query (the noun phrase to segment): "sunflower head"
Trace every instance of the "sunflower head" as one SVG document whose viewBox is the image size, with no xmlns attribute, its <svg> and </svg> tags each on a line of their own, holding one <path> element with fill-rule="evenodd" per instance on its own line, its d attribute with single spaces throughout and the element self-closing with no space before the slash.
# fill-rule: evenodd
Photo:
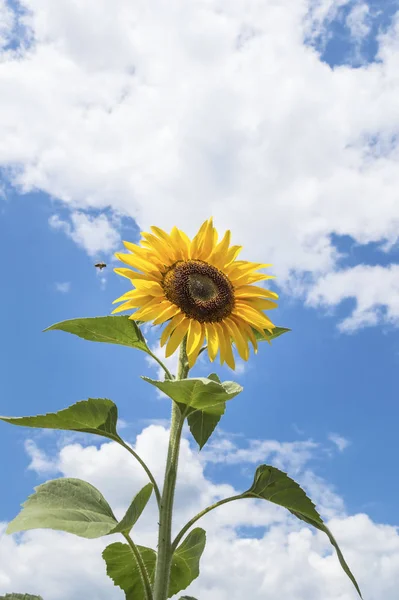
<svg viewBox="0 0 399 600">
<path fill-rule="evenodd" d="M 116 268 L 115 272 L 131 280 L 133 288 L 114 302 L 123 302 L 113 313 L 135 309 L 130 318 L 143 321 L 150 321 L 156 324 L 166 324 L 161 337 L 161 346 L 166 345 L 166 356 L 171 356 L 187 334 L 187 351 L 190 368 L 194 365 L 202 346 L 206 344 L 210 360 L 214 361 L 219 351 L 221 361 L 234 369 L 235 363 L 232 348 L 233 342 L 242 360 L 249 360 L 249 343 L 257 352 L 257 344 L 253 329 L 263 334 L 265 330 L 273 331 L 274 325 L 263 311 L 276 307 L 277 294 L 255 284 L 272 277 L 258 271 L 270 265 L 237 260 L 241 246 L 230 246 L 230 231 L 219 241 L 217 232 L 211 219 L 205 221 L 194 238 L 190 240 L 187 235 L 175 227 L 169 234 L 157 227 L 151 227 L 152 233 L 143 233 L 139 246 L 124 241 L 128 254 L 117 253 L 116 257 L 131 268 Z"/>
</svg>

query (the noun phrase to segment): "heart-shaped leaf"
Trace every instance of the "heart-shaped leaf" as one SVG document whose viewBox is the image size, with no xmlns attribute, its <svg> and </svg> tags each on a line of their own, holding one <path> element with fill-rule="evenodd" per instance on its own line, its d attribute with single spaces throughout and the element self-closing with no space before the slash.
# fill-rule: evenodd
<svg viewBox="0 0 399 600">
<path fill-rule="evenodd" d="M 14 520 L 9 523 L 7 530 L 9 534 L 21 531 L 42 528 L 48 528 L 68 532 L 85 538 L 92 539 L 111 533 L 118 523 L 108 503 L 99 491 L 89 483 L 79 479 L 69 478 L 62 478 L 47 482 L 35 488 L 35 492 L 25 502 L 21 511 Z"/>
<path fill-rule="evenodd" d="M 273 467 L 265 465 L 262 465 L 257 468 L 252 486 L 243 496 L 253 498 L 264 499 L 286 508 L 298 518 L 307 523 L 326 533 L 331 543 L 337 551 L 338 558 L 343 569 L 354 585 L 360 597 L 362 596 L 358 585 L 345 560 L 334 537 L 324 523 L 317 511 L 313 503 L 300 486 L 285 473 Z"/>
<path fill-rule="evenodd" d="M 43 331 L 59 330 L 70 333 L 87 340 L 91 341 L 115 344 L 126 346 L 138 349 L 147 353 L 151 353 L 144 338 L 136 322 L 127 316 L 104 316 L 106 317 L 84 318 L 79 318 L 64 321 L 54 324 Z"/>
<path fill-rule="evenodd" d="M 169 597 L 170 597 L 182 590 L 186 589 L 199 575 L 199 565 L 200 559 L 205 547 L 206 539 L 206 535 L 204 530 L 200 528 L 196 528 L 190 532 L 180 546 L 179 545 L 173 554 L 169 591 Z"/>
<path fill-rule="evenodd" d="M 117 542 L 106 547 L 102 555 L 106 563 L 106 568 L 108 576 L 112 579 L 115 585 L 121 588 L 124 592 L 127 600 L 140 600 L 145 598 L 145 592 L 138 564 L 132 550 L 128 544 Z M 141 546 L 137 546 L 151 583 L 153 582 L 156 563 L 156 552 L 149 548 Z"/>
<path fill-rule="evenodd" d="M 198 409 L 207 412 L 214 407 L 221 405 L 237 396 L 243 389 L 240 385 L 234 382 L 228 381 L 222 383 L 206 378 L 194 378 L 175 380 L 156 381 L 144 376 L 144 380 L 153 385 L 159 389 L 179 404 L 183 404 L 194 409 Z"/>
<path fill-rule="evenodd" d="M 54 413 L 50 413 L 43 415 L 20 417 L 0 417 L 0 419 L 11 424 L 36 428 L 41 428 L 63 430 L 68 430 L 87 433 L 91 433 L 112 439 L 119 439 L 116 429 L 118 414 L 117 406 L 111 400 L 105 399 L 88 399 L 74 404 L 67 408 Z"/>
</svg>

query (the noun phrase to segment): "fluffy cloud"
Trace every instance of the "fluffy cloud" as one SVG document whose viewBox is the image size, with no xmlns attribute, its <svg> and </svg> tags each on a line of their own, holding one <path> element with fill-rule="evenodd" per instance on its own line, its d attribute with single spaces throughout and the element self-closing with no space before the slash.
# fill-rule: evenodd
<svg viewBox="0 0 399 600">
<path fill-rule="evenodd" d="M 50 226 L 54 229 L 62 231 L 78 245 L 86 250 L 90 256 L 94 256 L 100 253 L 108 253 L 114 249 L 120 242 L 120 236 L 115 227 L 104 214 L 97 216 L 90 216 L 80 212 L 73 212 L 70 218 L 70 222 L 63 220 L 57 215 L 53 215 L 49 220 Z"/>
<path fill-rule="evenodd" d="M 353 268 L 328 274 L 320 279 L 311 291 L 308 298 L 309 304 L 315 306 L 321 305 L 332 306 L 337 305 L 348 297 L 356 300 L 356 306 L 351 316 L 343 320 L 339 325 L 340 331 L 351 332 L 360 328 L 370 326 L 382 321 L 397 326 L 399 322 L 399 265 L 393 264 L 387 267 L 359 265 Z"/>
<path fill-rule="evenodd" d="M 208 541 L 202 561 L 201 576 L 190 588 L 189 592 L 197 597 L 219 600 L 239 600 L 245 595 L 257 600 L 284 597 L 294 600 L 354 600 L 356 596 L 340 567 L 325 536 L 307 528 L 282 509 L 254 501 L 243 501 L 229 504 L 207 515 L 202 524 L 208 532 Z M 86 540 L 51 531 L 34 531 L 15 536 L 2 536 L 0 540 L 0 594 L 12 589 L 40 593 L 47 600 L 73 600 L 88 596 L 94 600 L 117 599 L 123 596 L 106 577 L 100 554 L 103 547 L 114 540 Z M 342 501 L 327 484 L 309 471 L 304 462 L 299 478 L 330 520 L 330 525 L 363 589 L 365 597 L 371 600 L 396 600 L 399 582 L 399 533 L 395 527 L 373 523 L 365 514 L 346 516 Z M 120 516 L 133 495 L 146 481 L 138 465 L 115 443 L 105 443 L 95 447 L 70 442 L 55 454 L 48 456 L 31 441 L 26 447 L 32 459 L 30 467 L 41 475 L 54 471 L 62 475 L 85 478 L 101 490 Z M 186 438 L 183 442 L 177 493 L 175 530 L 206 505 L 235 493 L 234 487 L 225 483 L 213 483 L 204 470 L 210 455 L 205 459 L 191 448 Z M 167 432 L 164 427 L 151 425 L 136 438 L 135 448 L 148 463 L 157 478 L 161 478 L 167 443 Z M 153 525 L 156 520 L 156 506 L 152 500 L 139 522 L 136 534 L 139 543 L 156 545 Z M 264 454 L 258 456 L 259 460 L 270 459 L 270 448 L 284 458 L 284 463 L 290 470 L 296 460 L 288 445 L 264 441 Z M 244 455 L 241 464 L 252 462 L 252 458 Z"/>
<path fill-rule="evenodd" d="M 378 62 L 355 69 L 348 65 L 333 69 L 323 62 L 313 44 L 329 34 L 329 25 L 345 6 L 353 7 L 347 22 L 352 31 L 354 48 L 365 31 L 365 4 L 346 0 L 268 0 L 247 4 L 246 0 L 235 0 L 222 4 L 217 0 L 201 0 L 188 4 L 178 0 L 167 3 L 120 0 L 83 0 L 78 4 L 63 0 L 21 0 L 26 11 L 23 21 L 31 40 L 25 49 L 4 52 L 0 64 L 0 163 L 23 192 L 37 188 L 61 200 L 83 219 L 92 220 L 80 211 L 109 208 L 134 218 L 143 229 L 156 222 L 167 228 L 176 223 L 193 233 L 199 222 L 213 213 L 220 228 L 231 227 L 252 258 L 271 261 L 281 282 L 305 275 L 306 285 L 294 288 L 305 293 L 317 278 L 335 273 L 338 255 L 330 234 L 348 235 L 362 245 L 372 241 L 394 244 L 398 235 L 399 209 L 397 194 L 399 183 L 397 133 L 399 126 L 397 109 L 399 49 L 398 18 L 379 40 Z M 81 222 L 64 227 L 65 232 L 93 255 L 99 249 L 110 250 L 117 235 Z M 373 281 L 367 280 L 368 291 L 373 291 Z"/>
</svg>

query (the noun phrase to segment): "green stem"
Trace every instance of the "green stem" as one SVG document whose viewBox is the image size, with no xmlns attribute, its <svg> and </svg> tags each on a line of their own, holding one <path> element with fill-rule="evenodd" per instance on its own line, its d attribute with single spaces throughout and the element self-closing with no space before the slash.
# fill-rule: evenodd
<svg viewBox="0 0 399 600">
<path fill-rule="evenodd" d="M 149 577 L 148 573 L 139 550 L 128 533 L 123 534 L 131 549 L 139 568 L 140 573 L 145 593 L 145 600 L 153 600 L 153 594 Z"/>
<path fill-rule="evenodd" d="M 176 482 L 181 436 L 183 425 L 185 420 L 186 412 L 181 412 L 177 403 L 172 402 L 172 412 L 168 452 L 163 492 L 161 502 L 157 560 L 155 578 L 153 592 L 154 596 L 154 600 L 167 600 L 168 596 L 171 564 L 172 557 L 171 538 L 173 505 Z M 186 348 L 186 339 L 181 343 L 178 368 L 177 379 L 182 379 L 187 377 L 189 369 Z"/>
<path fill-rule="evenodd" d="M 168 379 L 172 380 L 173 378 L 172 374 L 170 372 L 160 359 L 150 350 L 148 349 L 147 351 L 150 356 L 159 364 L 164 371 L 165 373 L 166 379 Z"/>
<path fill-rule="evenodd" d="M 203 510 L 191 519 L 182 529 L 176 537 L 172 544 L 171 549 L 172 554 L 177 547 L 179 543 L 185 534 L 192 526 L 195 522 L 208 513 L 216 508 L 225 504 L 232 501 L 244 498 L 246 496 L 242 494 L 234 496 L 219 501 Z"/>
<path fill-rule="evenodd" d="M 138 461 L 145 471 L 149 478 L 153 486 L 159 510 L 161 503 L 161 495 L 158 486 L 154 477 L 144 461 L 141 458 L 133 449 L 120 438 L 111 438 L 114 439 L 131 454 L 132 454 L 137 461 Z"/>
</svg>

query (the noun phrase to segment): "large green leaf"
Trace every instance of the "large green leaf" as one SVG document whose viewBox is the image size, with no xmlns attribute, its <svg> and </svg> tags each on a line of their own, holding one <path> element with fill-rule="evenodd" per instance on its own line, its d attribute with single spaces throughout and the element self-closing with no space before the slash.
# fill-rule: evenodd
<svg viewBox="0 0 399 600">
<path fill-rule="evenodd" d="M 141 600 L 145 595 L 137 562 L 129 545 L 117 542 L 110 545 L 102 553 L 107 566 L 107 573 L 114 582 L 118 586 L 126 593 L 126 600 Z M 192 531 L 175 551 L 172 558 L 170 586 L 168 596 L 169 597 L 188 587 L 193 580 L 199 575 L 199 561 L 205 546 L 205 533 L 202 529 L 198 528 Z M 148 547 L 137 546 L 151 582 L 153 582 L 156 563 L 156 552 Z"/>
<path fill-rule="evenodd" d="M 48 528 L 68 532 L 86 538 L 92 539 L 111 533 L 118 523 L 109 505 L 99 491 L 92 485 L 82 480 L 71 478 L 62 478 L 47 482 L 37 487 L 34 493 L 25 502 L 21 511 L 14 520 L 9 523 L 7 530 L 9 534 L 21 531 L 39 528 Z"/>
<path fill-rule="evenodd" d="M 126 600 L 141 600 L 145 598 L 145 593 L 137 561 L 129 545 L 118 542 L 106 547 L 102 555 L 106 563 L 106 568 L 108 576 L 112 579 L 115 585 L 119 587 L 125 592 Z M 148 547 L 137 546 L 151 582 L 153 582 L 156 563 L 156 552 Z"/>
<path fill-rule="evenodd" d="M 105 399 L 90 399 L 78 402 L 67 408 L 54 413 L 50 413 L 43 415 L 20 417 L 0 417 L 1 420 L 15 425 L 40 428 L 67 430 L 96 434 L 113 439 L 119 438 L 116 429 L 118 414 L 117 407 L 111 400 Z"/>
<path fill-rule="evenodd" d="M 153 490 L 153 486 L 150 482 L 140 490 L 133 500 L 125 515 L 112 532 L 113 533 L 129 533 L 130 531 L 141 515 L 149 500 Z"/>
<path fill-rule="evenodd" d="M 0 596 L 0 600 L 43 600 L 41 596 L 32 595 L 28 594 L 22 594 L 10 593 L 12 594 L 7 594 L 4 596 Z"/>
<path fill-rule="evenodd" d="M 148 353 L 150 352 L 145 340 L 137 324 L 127 316 L 104 316 L 106 317 L 84 318 L 79 318 L 64 321 L 54 324 L 43 331 L 59 330 L 74 334 L 84 339 L 91 341 L 122 345 L 138 349 Z"/>
<path fill-rule="evenodd" d="M 193 597 L 189 596 L 183 596 L 182 598 L 181 596 L 179 600 L 197 600 Z"/>
<path fill-rule="evenodd" d="M 192 408 L 202 410 L 207 412 L 214 407 L 222 404 L 238 395 L 243 389 L 240 385 L 234 382 L 228 381 L 222 383 L 206 378 L 194 378 L 175 380 L 156 381 L 144 376 L 144 380 L 153 385 L 159 389 L 179 404 L 183 404 Z"/>
<path fill-rule="evenodd" d="M 199 575 L 199 562 L 205 547 L 206 539 L 206 535 L 204 530 L 200 528 L 196 528 L 190 532 L 180 546 L 178 546 L 173 555 L 169 591 L 169 597 L 170 597 L 182 590 L 186 589 Z"/>
<path fill-rule="evenodd" d="M 253 329 L 254 334 L 257 340 L 260 341 L 266 341 L 270 343 L 271 341 L 284 334 L 291 331 L 291 329 L 287 328 L 279 327 L 275 327 L 272 332 L 268 331 L 269 330 L 264 330 L 264 334 L 262 336 L 257 330 Z"/>
<path fill-rule="evenodd" d="M 300 486 L 285 473 L 271 466 L 262 465 L 257 468 L 252 486 L 243 496 L 253 498 L 264 499 L 286 508 L 298 518 L 307 523 L 326 533 L 331 543 L 336 550 L 341 566 L 354 585 L 360 597 L 362 596 L 358 585 L 346 562 L 336 541 L 318 513 L 313 503 Z"/>
</svg>

